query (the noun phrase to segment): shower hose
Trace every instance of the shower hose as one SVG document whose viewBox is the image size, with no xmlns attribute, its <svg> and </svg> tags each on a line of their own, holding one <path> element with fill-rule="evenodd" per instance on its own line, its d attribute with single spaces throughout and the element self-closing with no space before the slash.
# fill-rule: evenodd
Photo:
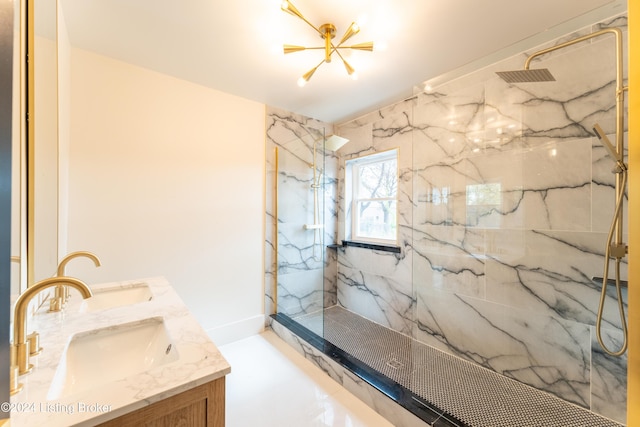
<svg viewBox="0 0 640 427">
<path fill-rule="evenodd" d="M 610 350 L 605 344 L 601 336 L 601 326 L 604 307 L 606 299 L 606 293 L 608 281 L 608 276 L 611 257 L 611 248 L 616 227 L 623 227 L 620 220 L 627 179 L 627 168 L 623 165 L 620 171 L 621 177 L 621 185 L 622 191 L 619 192 L 616 202 L 615 211 L 613 217 L 606 244 L 603 280 L 596 325 L 596 333 L 597 339 L 603 350 L 608 354 L 612 356 L 620 356 L 625 353 L 628 343 L 627 323 L 625 317 L 621 288 L 620 269 L 622 256 L 615 256 L 615 281 L 619 314 L 623 333 L 623 342 L 621 348 L 616 351 Z"/>
</svg>

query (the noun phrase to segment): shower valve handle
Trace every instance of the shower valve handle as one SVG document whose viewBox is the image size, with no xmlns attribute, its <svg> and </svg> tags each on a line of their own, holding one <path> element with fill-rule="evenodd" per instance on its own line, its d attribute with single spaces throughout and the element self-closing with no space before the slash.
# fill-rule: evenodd
<svg viewBox="0 0 640 427">
<path fill-rule="evenodd" d="M 628 252 L 628 247 L 626 244 L 622 243 L 619 244 L 613 243 L 610 246 L 610 256 L 613 258 L 624 258 Z"/>
</svg>

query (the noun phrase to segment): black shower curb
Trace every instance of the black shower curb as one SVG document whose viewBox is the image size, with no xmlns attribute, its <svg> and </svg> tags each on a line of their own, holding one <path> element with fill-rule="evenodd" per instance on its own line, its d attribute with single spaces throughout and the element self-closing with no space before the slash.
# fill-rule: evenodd
<svg viewBox="0 0 640 427">
<path fill-rule="evenodd" d="M 370 367 L 346 352 L 295 321 L 286 315 L 280 313 L 269 315 L 272 319 L 309 344 L 332 360 L 348 370 L 374 388 L 417 417 L 434 427 L 471 427 L 429 402 L 417 395 L 407 388 Z"/>
</svg>

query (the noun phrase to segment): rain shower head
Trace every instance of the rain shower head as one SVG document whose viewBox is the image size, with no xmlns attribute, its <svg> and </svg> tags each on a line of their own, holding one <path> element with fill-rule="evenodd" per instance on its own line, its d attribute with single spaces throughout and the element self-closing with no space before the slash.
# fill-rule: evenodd
<svg viewBox="0 0 640 427">
<path fill-rule="evenodd" d="M 347 139 L 334 134 L 327 137 L 325 143 L 325 149 L 331 151 L 335 152 L 348 142 L 350 141 Z"/>
<path fill-rule="evenodd" d="M 508 83 L 538 82 L 556 81 L 555 79 L 548 69 L 528 69 L 509 71 L 505 71 L 497 72 L 495 73 Z"/>
</svg>

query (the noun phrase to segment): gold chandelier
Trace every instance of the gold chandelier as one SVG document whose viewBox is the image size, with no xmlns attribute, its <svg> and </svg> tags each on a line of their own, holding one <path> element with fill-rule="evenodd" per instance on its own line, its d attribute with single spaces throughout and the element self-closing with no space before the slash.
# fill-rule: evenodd
<svg viewBox="0 0 640 427">
<path fill-rule="evenodd" d="M 307 83 L 318 68 L 324 63 L 330 63 L 332 55 L 335 51 L 343 62 L 349 76 L 355 79 L 357 75 L 354 68 L 346 61 L 340 52 L 340 49 L 352 49 L 369 51 L 373 51 L 373 42 L 368 42 L 345 46 L 344 43 L 360 31 L 360 27 L 356 22 L 352 22 L 337 45 L 332 42 L 336 34 L 336 28 L 333 24 L 329 23 L 324 24 L 319 27 L 315 26 L 304 17 L 290 1 L 284 0 L 281 5 L 281 9 L 286 12 L 299 18 L 314 29 L 324 41 L 324 46 L 314 47 L 308 47 L 285 44 L 283 48 L 285 54 L 306 50 L 319 49 L 323 49 L 325 53 L 324 59 L 317 65 L 304 74 L 298 81 L 298 86 L 303 86 Z"/>
</svg>

